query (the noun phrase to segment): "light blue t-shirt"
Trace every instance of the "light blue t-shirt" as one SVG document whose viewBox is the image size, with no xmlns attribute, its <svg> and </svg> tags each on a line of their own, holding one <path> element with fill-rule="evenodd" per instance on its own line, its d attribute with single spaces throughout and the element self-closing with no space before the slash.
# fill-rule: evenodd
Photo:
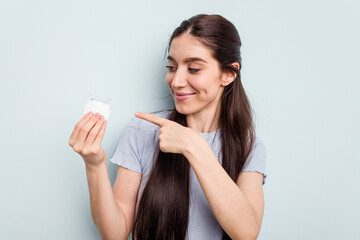
<svg viewBox="0 0 360 240">
<path fill-rule="evenodd" d="M 138 203 L 151 171 L 155 152 L 159 143 L 158 137 L 160 127 L 147 121 L 133 117 L 125 127 L 122 132 L 116 149 L 113 156 L 110 160 L 113 163 L 142 174 L 142 177 L 138 194 L 135 215 L 138 207 Z M 193 170 L 190 165 L 190 194 L 189 221 L 186 239 L 191 240 L 196 239 L 221 240 L 223 230 L 214 215 L 206 198 L 198 180 Z M 265 173 L 266 165 L 266 157 L 264 143 L 256 136 L 254 147 L 246 163 L 243 171 L 256 171 L 263 174 L 263 184 L 265 184 L 265 180 L 267 176 Z M 221 141 L 220 130 L 208 133 L 200 133 L 207 141 L 220 163 L 222 158 L 220 153 Z M 153 114 L 167 119 L 171 111 L 164 111 Z"/>
</svg>

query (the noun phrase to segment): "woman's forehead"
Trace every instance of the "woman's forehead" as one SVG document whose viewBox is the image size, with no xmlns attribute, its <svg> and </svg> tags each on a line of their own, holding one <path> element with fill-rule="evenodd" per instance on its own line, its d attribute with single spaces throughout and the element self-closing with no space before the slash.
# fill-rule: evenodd
<svg viewBox="0 0 360 240">
<path fill-rule="evenodd" d="M 201 62 L 205 63 L 209 63 L 210 61 L 214 61 L 210 49 L 209 49 L 198 40 L 193 37 L 185 36 L 181 36 L 174 38 L 172 42 L 170 47 L 168 59 L 177 62 L 185 62 L 183 63 L 189 62 L 193 60 L 198 60 Z"/>
</svg>

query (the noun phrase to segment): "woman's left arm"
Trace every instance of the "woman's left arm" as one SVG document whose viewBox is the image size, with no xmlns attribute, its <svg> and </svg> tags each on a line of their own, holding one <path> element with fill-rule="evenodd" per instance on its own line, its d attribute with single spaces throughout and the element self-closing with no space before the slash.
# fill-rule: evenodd
<svg viewBox="0 0 360 240">
<path fill-rule="evenodd" d="M 213 212 L 219 223 L 228 235 L 233 239 L 257 239 L 260 229 L 263 216 L 264 204 L 264 199 L 262 185 L 263 175 L 257 172 L 242 172 L 239 176 L 236 183 L 233 181 L 218 161 L 210 147 L 203 137 L 199 134 L 199 139 L 184 152 L 184 156 L 188 159 L 199 181 L 205 195 Z"/>
<path fill-rule="evenodd" d="M 181 153 L 188 159 L 199 181 L 205 195 L 213 212 L 219 223 L 228 235 L 233 239 L 241 240 L 256 239 L 260 230 L 264 206 L 264 201 L 262 185 L 262 174 L 255 172 L 242 172 L 235 183 L 230 177 L 220 164 L 206 140 L 200 134 L 189 128 L 167 119 L 161 118 L 155 115 L 144 113 L 135 113 L 136 116 L 159 126 L 160 127 L 159 142 L 160 148 L 163 152 L 176 153 Z"/>
</svg>

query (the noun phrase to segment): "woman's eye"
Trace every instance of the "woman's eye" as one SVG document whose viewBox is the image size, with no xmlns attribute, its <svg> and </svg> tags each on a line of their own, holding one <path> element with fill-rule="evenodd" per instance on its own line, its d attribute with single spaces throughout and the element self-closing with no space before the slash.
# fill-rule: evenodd
<svg viewBox="0 0 360 240">
<path fill-rule="evenodd" d="M 190 68 L 189 67 L 189 71 L 193 73 L 197 72 L 201 69 Z"/>
<path fill-rule="evenodd" d="M 188 69 L 191 73 L 195 73 L 199 71 L 201 69 L 192 68 L 188 68 Z M 169 72 L 174 72 L 176 69 L 176 67 L 170 66 L 166 66 L 167 69 L 168 67 Z"/>
<path fill-rule="evenodd" d="M 166 66 L 166 69 L 167 67 L 170 72 L 171 72 L 175 70 L 175 67 L 170 66 Z"/>
</svg>

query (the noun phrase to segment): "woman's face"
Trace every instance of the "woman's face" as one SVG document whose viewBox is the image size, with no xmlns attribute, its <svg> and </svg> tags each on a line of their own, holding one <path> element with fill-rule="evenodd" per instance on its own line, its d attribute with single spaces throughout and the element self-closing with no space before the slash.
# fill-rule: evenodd
<svg viewBox="0 0 360 240">
<path fill-rule="evenodd" d="M 215 113 L 216 109 L 221 97 L 224 87 L 228 84 L 226 76 L 221 72 L 219 64 L 216 59 L 212 57 L 210 50 L 197 40 L 188 34 L 183 34 L 173 39 L 168 56 L 169 65 L 166 77 L 166 82 L 174 99 L 176 110 L 185 115 L 197 113 L 204 111 L 206 113 Z"/>
</svg>

